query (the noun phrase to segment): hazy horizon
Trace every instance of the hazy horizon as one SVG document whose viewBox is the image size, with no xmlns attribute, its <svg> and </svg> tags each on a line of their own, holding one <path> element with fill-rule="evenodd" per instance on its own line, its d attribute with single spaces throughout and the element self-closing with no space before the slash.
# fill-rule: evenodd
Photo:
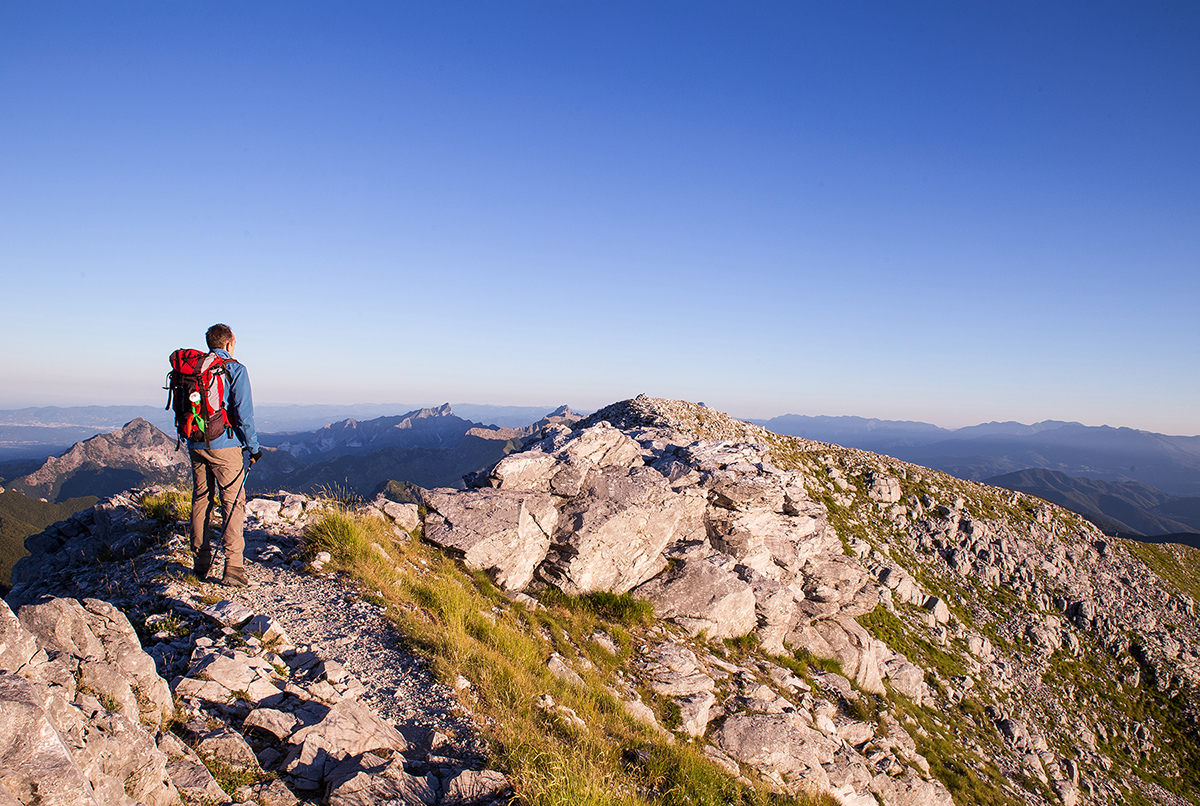
<svg viewBox="0 0 1200 806">
<path fill-rule="evenodd" d="M 573 411 L 586 415 L 620 399 L 614 399 L 600 406 L 591 407 L 577 406 L 566 401 L 546 406 L 526 404 L 461 402 L 448 401 L 419 403 L 389 403 L 366 401 L 351 403 L 282 403 L 271 401 L 255 401 L 258 408 L 317 407 L 348 410 L 357 407 L 381 409 L 396 409 L 385 414 L 373 414 L 372 417 L 395 416 L 423 408 L 435 408 L 448 403 L 457 416 L 465 416 L 459 411 L 468 411 L 472 408 L 515 409 L 528 409 L 537 411 L 539 416 L 549 413 L 563 405 L 568 405 Z M 1012 423 L 1029 426 L 1049 421 L 1069 423 L 1092 427 L 1127 428 L 1166 436 L 1195 437 L 1200 434 L 1172 433 L 1125 424 L 1095 422 L 1091 423 L 1069 418 L 1047 418 L 1031 421 L 1008 419 L 967 422 L 955 426 L 924 419 L 902 419 L 856 414 L 812 414 L 795 411 L 787 411 L 763 416 L 751 415 L 736 411 L 725 412 L 741 419 L 763 421 L 786 416 L 798 416 L 816 418 L 852 418 L 875 421 L 932 425 L 950 432 L 987 424 Z M 0 412 L 45 408 L 77 408 L 91 404 L 68 405 L 56 404 L 5 405 L 0 401 Z M 147 403 L 102 404 L 113 407 L 133 407 L 146 406 L 161 408 Z"/>
</svg>

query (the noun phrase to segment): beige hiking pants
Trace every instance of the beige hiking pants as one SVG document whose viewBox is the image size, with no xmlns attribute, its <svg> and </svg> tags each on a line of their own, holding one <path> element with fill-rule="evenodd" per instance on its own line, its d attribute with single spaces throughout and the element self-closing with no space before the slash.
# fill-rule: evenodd
<svg viewBox="0 0 1200 806">
<path fill-rule="evenodd" d="M 223 507 L 225 524 L 223 537 L 226 571 L 243 568 L 245 500 L 245 475 L 241 448 L 190 449 L 193 477 L 192 520 L 192 549 L 197 557 L 211 560 L 212 551 L 210 519 L 219 494 Z"/>
</svg>

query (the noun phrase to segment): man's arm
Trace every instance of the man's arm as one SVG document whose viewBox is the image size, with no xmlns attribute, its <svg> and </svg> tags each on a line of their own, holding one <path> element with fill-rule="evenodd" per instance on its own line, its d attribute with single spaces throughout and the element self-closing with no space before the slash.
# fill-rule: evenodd
<svg viewBox="0 0 1200 806">
<path fill-rule="evenodd" d="M 254 417 L 251 386 L 247 371 L 244 365 L 237 363 L 231 369 L 231 384 L 229 408 L 235 422 L 235 432 L 242 443 L 253 454 L 261 453 Z"/>
</svg>

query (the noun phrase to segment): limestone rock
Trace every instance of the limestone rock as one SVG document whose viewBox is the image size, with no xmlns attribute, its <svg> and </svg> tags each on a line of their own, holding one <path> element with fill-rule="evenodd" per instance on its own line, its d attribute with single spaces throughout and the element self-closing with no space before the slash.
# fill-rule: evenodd
<svg viewBox="0 0 1200 806">
<path fill-rule="evenodd" d="M 254 518 L 265 524 L 273 524 L 281 521 L 281 513 L 282 502 L 268 498 L 256 497 L 246 502 L 244 506 L 247 518 Z"/>
<path fill-rule="evenodd" d="M 893 689 L 908 697 L 918 704 L 922 703 L 930 693 L 928 685 L 925 681 L 925 671 L 910 662 L 902 656 L 897 656 L 884 664 L 884 673 Z"/>
<path fill-rule="evenodd" d="M 18 619 L 4 602 L 0 599 L 0 670 L 16 672 L 32 660 L 39 650 L 35 636 L 24 628 Z"/>
<path fill-rule="evenodd" d="M 866 475 L 865 481 L 869 484 L 868 495 L 874 499 L 886 503 L 895 503 L 900 501 L 902 491 L 898 479 L 880 473 L 872 472 Z"/>
<path fill-rule="evenodd" d="M 123 712 L 135 720 L 142 719 L 156 727 L 175 709 L 169 687 L 158 675 L 154 660 L 142 650 L 136 634 L 125 615 L 106 602 L 89 598 L 83 603 L 73 599 L 54 599 L 44 603 L 24 606 L 18 615 L 23 625 L 48 649 L 79 659 L 78 671 L 81 684 L 119 703 Z"/>
<path fill-rule="evenodd" d="M 851 618 L 821 619 L 808 625 L 801 625 L 789 635 L 788 644 L 806 649 L 819 657 L 839 660 L 846 674 L 852 678 L 863 690 L 876 694 L 884 694 L 879 656 L 884 650 L 883 646 Z"/>
<path fill-rule="evenodd" d="M 384 513 L 394 520 L 396 525 L 405 531 L 411 533 L 420 525 L 419 507 L 415 504 L 409 503 L 399 503 L 391 501 L 383 501 L 380 507 Z"/>
<path fill-rule="evenodd" d="M 308 788 L 315 788 L 321 784 L 339 761 L 351 756 L 378 751 L 387 753 L 391 751 L 403 752 L 408 746 L 399 732 L 365 707 L 351 700 L 342 700 L 328 709 L 320 720 L 293 733 L 288 741 L 293 746 L 283 764 L 286 771 L 302 781 L 312 783 Z"/>
<path fill-rule="evenodd" d="M 929 596 L 924 605 L 925 609 L 930 612 L 938 623 L 947 623 L 951 617 L 946 603 L 938 597 L 934 596 Z"/>
<path fill-rule="evenodd" d="M 234 769 L 259 771 L 259 766 L 256 755 L 241 734 L 227 727 L 222 727 L 203 734 L 197 738 L 195 749 L 203 757 L 215 760 Z"/>
<path fill-rule="evenodd" d="M 732 570 L 732 562 L 722 562 L 720 554 L 709 558 L 681 561 L 662 575 L 638 587 L 633 595 L 653 602 L 658 617 L 672 619 L 680 623 L 694 636 L 705 630 L 709 638 L 716 639 L 740 637 L 752 631 L 757 625 L 754 590 Z"/>
<path fill-rule="evenodd" d="M 681 718 L 681 726 L 688 735 L 694 737 L 699 737 L 705 734 L 710 717 L 711 709 L 716 701 L 715 695 L 710 691 L 702 691 L 680 700 Z"/>
<path fill-rule="evenodd" d="M 798 606 L 801 614 L 809 619 L 826 618 L 834 616 L 851 617 L 868 613 L 879 603 L 878 587 L 871 581 L 871 576 L 857 559 L 839 554 L 822 554 L 807 561 L 801 571 L 804 600 Z"/>
<path fill-rule="evenodd" d="M 699 495 L 676 493 L 659 473 L 647 467 L 624 468 L 618 467 L 591 472 L 584 491 L 562 506 L 552 546 L 538 572 L 541 577 L 568 593 L 575 595 L 598 591 L 624 593 L 659 573 L 667 564 L 662 552 L 669 544 L 694 532 L 698 527 L 705 502 Z"/>
<path fill-rule="evenodd" d="M 469 568 L 488 571 L 498 586 L 506 590 L 521 590 L 531 581 L 534 569 L 546 555 L 559 516 L 548 495 L 487 489 L 461 491 L 438 489 L 425 492 L 423 499 L 428 511 L 425 522 L 425 538 L 460 557 Z"/>
<path fill-rule="evenodd" d="M 223 600 L 206 608 L 202 612 L 222 626 L 233 628 L 240 627 L 250 621 L 254 615 L 253 611 L 238 603 L 228 600 Z"/>
<path fill-rule="evenodd" d="M 8 672 L 0 671 L 0 789 L 21 804 L 37 803 L 52 806 L 101 806 L 93 795 L 93 788 L 71 755 L 40 703 L 40 698 L 31 682 Z"/>
<path fill-rule="evenodd" d="M 563 657 L 557 653 L 553 653 L 549 658 L 546 665 L 550 672 L 559 680 L 570 685 L 581 688 L 584 686 L 584 682 L 580 675 L 568 665 Z"/>
<path fill-rule="evenodd" d="M 954 806 L 954 801 L 950 793 L 940 781 L 924 780 L 911 770 L 907 770 L 902 776 L 895 778 L 881 774 L 876 776 L 872 782 L 872 790 L 878 793 L 886 806 Z"/>
<path fill-rule="evenodd" d="M 754 768 L 765 778 L 777 780 L 785 793 L 794 795 L 804 792 L 828 792 L 833 787 L 823 766 L 834 762 L 839 743 L 809 726 L 801 716 L 793 713 L 737 715 L 728 718 L 713 732 L 713 739 L 718 748 L 731 757 Z"/>
<path fill-rule="evenodd" d="M 243 628 L 244 632 L 254 635 L 264 642 L 278 641 L 285 644 L 291 643 L 290 638 L 282 626 L 273 618 L 263 614 L 259 614 L 250 619 Z"/>
<path fill-rule="evenodd" d="M 713 690 L 716 681 L 707 674 L 701 662 L 690 649 L 671 642 L 665 642 L 654 648 L 642 662 L 649 687 L 660 694 L 671 696 L 684 696 Z"/>
<path fill-rule="evenodd" d="M 438 786 L 437 779 L 431 775 L 422 776 L 410 775 L 403 770 L 404 761 L 401 756 L 389 760 L 367 752 L 352 757 L 339 764 L 330 774 L 326 790 L 326 802 L 331 806 L 383 806 L 387 804 L 427 804 L 431 806 L 437 802 Z"/>
<path fill-rule="evenodd" d="M 168 763 L 167 770 L 174 787 L 190 802 L 209 803 L 229 803 L 233 800 L 224 792 L 203 763 L 199 760 L 182 758 Z"/>
<path fill-rule="evenodd" d="M 707 534 L 715 548 L 731 556 L 769 578 L 790 582 L 805 563 L 835 550 L 840 554 L 841 544 L 822 519 L 808 516 L 790 516 L 766 509 L 746 511 L 709 507 L 704 517 Z"/>
<path fill-rule="evenodd" d="M 509 789 L 508 780 L 503 774 L 493 770 L 463 770 L 444 780 L 442 796 L 440 802 L 441 806 L 468 806 L 484 803 L 501 798 Z"/>
<path fill-rule="evenodd" d="M 248 714 L 243 723 L 243 730 L 257 730 L 268 734 L 279 740 L 285 740 L 291 735 L 298 722 L 297 717 L 292 714 L 268 708 L 258 708 Z"/>
</svg>

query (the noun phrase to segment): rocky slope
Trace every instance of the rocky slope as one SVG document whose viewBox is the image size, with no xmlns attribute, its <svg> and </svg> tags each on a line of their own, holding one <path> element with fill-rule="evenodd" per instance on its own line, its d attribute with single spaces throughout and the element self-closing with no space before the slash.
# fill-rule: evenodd
<svg viewBox="0 0 1200 806">
<path fill-rule="evenodd" d="M 1193 581 L 1176 569 L 1193 560 L 1184 548 L 1167 556 L 1104 535 L 1078 516 L 1022 494 L 990 488 L 874 454 L 780 436 L 692 403 L 639 398 L 609 407 L 574 425 L 548 424 L 537 441 L 471 478 L 471 488 L 424 490 L 424 521 L 418 525 L 415 507 L 378 500 L 372 510 L 402 530 L 422 526 L 424 537 L 507 591 L 518 613 L 560 596 L 628 595 L 651 603 L 661 622 L 630 634 L 631 653 L 618 655 L 606 689 L 630 713 L 696 747 L 729 774 L 797 796 L 818 790 L 854 806 L 960 803 L 1188 803 L 1200 786 L 1196 706 L 1200 667 Z M 204 601 L 209 592 L 171 576 L 187 562 L 181 533 L 163 543 L 128 500 L 109 501 L 28 541 L 33 555 L 16 568 L 10 602 L 21 617 L 43 597 L 107 598 L 146 628 L 149 652 L 185 707 L 184 747 L 200 747 L 200 725 L 250 744 L 246 767 L 274 772 L 291 795 L 336 794 L 339 764 L 351 762 L 360 790 L 424 781 L 445 803 L 456 775 L 469 770 L 500 788 L 478 768 L 486 752 L 454 718 L 447 700 L 399 704 L 405 690 L 387 670 L 419 665 L 391 652 L 386 623 L 340 615 L 345 605 L 313 616 L 305 599 L 316 587 L 298 553 L 301 527 L 320 512 L 320 502 L 283 495 L 251 502 L 251 573 L 262 587 L 231 595 L 263 629 L 272 618 L 292 637 L 270 649 Z M 439 768 L 434 745 L 403 733 L 405 747 L 324 747 L 326 763 L 304 748 L 306 707 L 332 691 L 402 728 L 407 718 L 451 739 L 453 763 Z M 553 675 L 576 686 L 598 679 L 591 648 L 547 634 L 543 658 Z M 333 659 L 339 633 L 360 630 L 383 637 L 379 649 L 338 655 L 353 680 L 312 671 L 301 641 L 324 642 L 325 660 Z M 218 655 L 254 672 L 222 684 L 210 670 Z M 458 709 L 469 709 L 474 682 L 463 680 Z M 189 635 L 151 629 L 186 619 Z M 338 802 L 384 802 L 378 793 Z M 598 632 L 591 640 L 620 650 Z M 361 757 L 365 748 L 394 756 Z M 488 618 L 510 617 L 499 607 Z"/>
<path fill-rule="evenodd" d="M 851 687 L 833 702 L 779 685 L 762 703 L 721 690 L 715 668 L 689 657 L 684 672 L 709 678 L 702 687 L 678 692 L 695 736 L 707 735 L 719 751 L 792 789 L 815 787 L 837 792 L 844 802 L 936 802 L 950 783 L 965 797 L 1012 797 L 1034 802 L 1119 802 L 1130 793 L 1168 804 L 1197 785 L 1197 758 L 1179 739 L 1195 735 L 1195 689 L 1200 672 L 1193 601 L 1083 519 L 1036 499 L 964 481 L 874 454 L 782 437 L 691 404 L 641 398 L 602 409 L 570 430 L 548 429 L 547 439 L 501 461 L 468 492 L 430 491 L 425 535 L 513 591 L 551 585 L 573 593 L 632 591 L 693 636 L 732 638 L 753 634 L 767 654 L 795 651 L 835 661 Z M 865 695 L 875 697 L 887 719 L 857 725 L 837 703 Z M 899 750 L 891 722 L 906 726 L 919 752 Z M 911 788 L 902 794 L 891 788 L 898 779 Z"/>
<path fill-rule="evenodd" d="M 25 563 L 17 574 L 23 581 L 0 607 L 0 803 L 106 806 L 237 803 L 290 806 L 302 800 L 348 806 L 382 803 L 470 806 L 504 802 L 509 788 L 503 773 L 485 769 L 482 746 L 451 689 L 432 680 L 424 660 L 406 650 L 376 607 L 298 558 L 299 530 L 317 506 L 300 496 L 252 500 L 247 547 L 252 588 L 236 591 L 183 579 L 191 561 L 182 527 L 164 535 L 161 524 L 144 519 L 137 497 L 122 494 L 57 525 L 30 546 L 43 564 Z M 416 507 L 390 507 L 408 526 L 415 526 Z"/>
</svg>

